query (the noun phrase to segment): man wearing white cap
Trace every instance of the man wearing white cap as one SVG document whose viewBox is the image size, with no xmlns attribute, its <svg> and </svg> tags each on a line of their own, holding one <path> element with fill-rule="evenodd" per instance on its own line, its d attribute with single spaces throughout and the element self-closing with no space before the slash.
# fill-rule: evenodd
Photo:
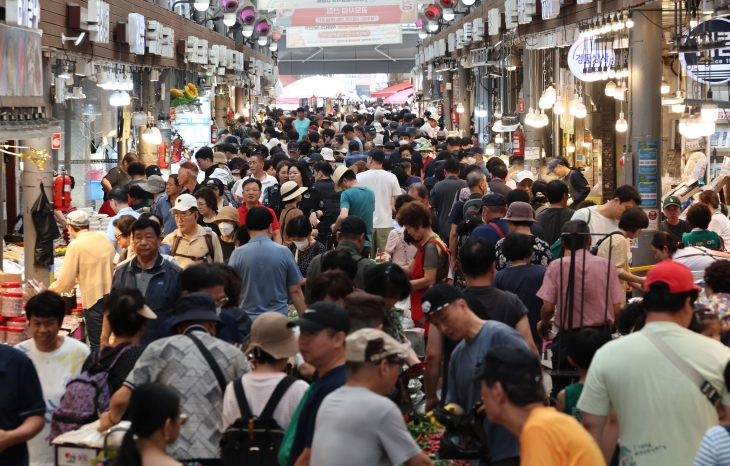
<svg viewBox="0 0 730 466">
<path fill-rule="evenodd" d="M 381 330 L 365 328 L 354 332 L 346 338 L 347 381 L 345 385 L 329 394 L 324 400 L 318 410 L 309 464 L 321 466 L 351 464 L 383 465 L 404 464 L 411 466 L 431 465 L 432 463 L 415 442 L 409 432 L 397 405 L 386 396 L 394 386 L 400 374 L 403 363 L 400 354 L 405 355 L 408 351 L 394 339 Z"/>
<path fill-rule="evenodd" d="M 516 176 L 516 185 L 518 189 L 525 191 L 531 196 L 532 196 L 531 188 L 534 181 L 534 176 L 532 172 L 528 170 L 521 170 Z"/>
<path fill-rule="evenodd" d="M 170 210 L 178 229 L 164 237 L 163 244 L 171 244 L 170 255 L 174 257 L 182 269 L 203 261 L 210 263 L 214 262 L 223 263 L 223 255 L 218 236 L 212 233 L 210 229 L 197 224 L 200 214 L 197 207 L 197 200 L 191 194 L 181 194 L 176 200 L 174 205 Z"/>
<path fill-rule="evenodd" d="M 59 293 L 71 291 L 78 279 L 84 311 L 84 316 L 91 352 L 99 348 L 103 319 L 103 304 L 105 296 L 110 292 L 113 278 L 115 250 L 102 232 L 89 232 L 89 215 L 83 211 L 75 211 L 68 214 L 66 218 L 69 233 L 74 240 L 69 243 L 61 271 L 57 280 L 49 286 L 50 290 Z"/>
</svg>

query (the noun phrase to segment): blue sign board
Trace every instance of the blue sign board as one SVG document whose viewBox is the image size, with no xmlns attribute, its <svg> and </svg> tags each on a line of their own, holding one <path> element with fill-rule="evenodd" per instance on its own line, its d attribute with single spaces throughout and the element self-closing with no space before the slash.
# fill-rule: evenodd
<svg viewBox="0 0 730 466">
<path fill-rule="evenodd" d="M 680 61 L 687 74 L 696 81 L 706 84 L 717 85 L 730 81 L 730 48 L 722 48 L 700 53 L 694 52 L 680 53 Z M 692 36 L 701 35 L 705 37 L 709 36 L 710 40 L 715 41 L 724 41 L 726 44 L 730 39 L 730 20 L 723 18 L 717 18 L 699 24 L 691 30 Z M 706 52 L 713 61 L 711 64 L 700 64 L 699 59 L 703 57 Z M 692 39 L 687 44 L 692 45 L 696 44 L 696 40 Z"/>
<path fill-rule="evenodd" d="M 640 196 L 642 200 L 641 207 L 657 207 L 658 189 L 658 175 L 657 171 L 658 155 L 658 141 L 646 141 L 644 142 L 638 142 L 636 153 L 638 156 L 637 183 Z"/>
</svg>

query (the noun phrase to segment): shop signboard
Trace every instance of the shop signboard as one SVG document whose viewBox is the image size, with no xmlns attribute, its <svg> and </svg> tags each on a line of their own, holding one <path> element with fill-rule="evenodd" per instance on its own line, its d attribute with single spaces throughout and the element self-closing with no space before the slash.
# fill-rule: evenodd
<svg viewBox="0 0 730 466">
<path fill-rule="evenodd" d="M 277 24 L 282 27 L 301 26 L 341 25 L 378 24 L 407 23 L 416 23 L 417 13 L 416 6 L 411 4 L 400 4 L 398 5 L 372 6 L 368 5 L 350 7 L 344 6 L 335 6 L 323 8 L 289 9 L 283 9 L 277 10 Z"/>
<path fill-rule="evenodd" d="M 681 65 L 689 76 L 696 81 L 706 84 L 717 85 L 730 81 L 730 48 L 708 50 L 700 54 L 696 52 L 680 53 L 679 56 Z M 708 37 L 710 41 L 724 41 L 726 45 L 730 37 L 730 20 L 723 18 L 717 18 L 712 20 L 700 23 L 690 31 L 693 35 L 697 34 L 703 37 Z M 709 53 L 710 63 L 700 63 L 699 60 L 703 58 Z M 694 45 L 695 40 L 690 40 L 688 45 Z"/>
<path fill-rule="evenodd" d="M 657 207 L 658 189 L 657 159 L 658 155 L 658 141 L 637 142 L 638 168 L 637 172 L 639 193 L 642 201 L 641 207 Z"/>
<path fill-rule="evenodd" d="M 586 63 L 588 63 L 588 67 L 596 68 L 605 66 L 609 68 L 613 65 L 615 59 L 615 55 L 612 48 L 599 47 L 594 38 L 581 38 L 572 45 L 568 54 L 568 63 L 570 70 L 575 77 L 585 82 L 592 82 L 598 80 L 598 77 L 586 77 L 583 72 Z"/>
<path fill-rule="evenodd" d="M 61 133 L 53 133 L 51 140 L 52 144 L 52 149 L 56 150 L 60 150 L 61 148 Z"/>
<path fill-rule="evenodd" d="M 540 159 L 541 151 L 540 147 L 525 147 L 524 158 L 524 160 L 538 160 Z"/>
<path fill-rule="evenodd" d="M 311 8 L 316 9 L 320 9 L 324 7 L 361 7 L 366 6 L 371 7 L 375 6 L 410 5 L 415 6 L 418 2 L 415 0 L 292 0 L 258 0 L 257 10 L 276 9 L 306 9 Z"/>
<path fill-rule="evenodd" d="M 0 24 L 0 97 L 43 97 L 43 86 L 41 44 L 41 36 L 39 32 L 8 26 Z M 11 105 L 22 105 L 22 101 Z"/>
<path fill-rule="evenodd" d="M 649 222 L 649 224 L 646 230 L 658 230 L 658 224 L 660 216 L 658 208 L 651 208 L 647 209 L 643 209 L 647 215 Z"/>
<path fill-rule="evenodd" d="M 183 113 L 177 112 L 174 124 L 175 128 L 183 139 L 186 146 L 195 147 L 207 146 L 210 142 L 211 134 L 210 126 L 211 122 L 211 116 L 210 100 L 205 97 L 199 97 L 198 99 L 201 105 L 200 109 L 202 113 L 197 113 L 187 112 Z"/>
<path fill-rule="evenodd" d="M 339 46 L 393 44 L 402 44 L 402 27 L 400 23 L 377 25 L 367 24 L 344 26 L 319 26 L 287 27 L 287 49 L 316 47 Z"/>
</svg>

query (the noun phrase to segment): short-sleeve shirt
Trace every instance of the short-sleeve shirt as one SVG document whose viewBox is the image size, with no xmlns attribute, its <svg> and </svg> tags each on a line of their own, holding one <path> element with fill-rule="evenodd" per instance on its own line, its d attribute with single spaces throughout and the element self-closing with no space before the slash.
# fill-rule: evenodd
<svg viewBox="0 0 730 466">
<path fill-rule="evenodd" d="M 617 272 L 619 275 L 625 272 L 629 272 L 629 252 L 630 252 L 628 239 L 620 234 L 615 234 L 610 237 L 606 237 L 601 243 L 598 248 L 597 255 L 605 258 L 611 260 L 616 267 Z M 625 291 L 627 282 L 621 280 L 621 286 Z"/>
<path fill-rule="evenodd" d="M 717 411 L 695 384 L 650 341 L 639 331 L 613 341 L 596 351 L 578 405 L 583 414 L 608 416 L 613 407 L 618 418 L 622 464 L 642 466 L 688 465 L 693 464 L 705 432 L 719 423 Z M 722 404 L 730 407 L 730 398 L 722 374 L 730 358 L 730 348 L 713 339 L 687 329 L 673 322 L 650 322 L 644 327 L 652 330 L 722 396 Z"/>
<path fill-rule="evenodd" d="M 347 379 L 347 367 L 343 365 L 332 369 L 320 377 L 315 373 L 314 387 L 301 409 L 297 426 L 296 433 L 292 445 L 288 462 L 288 466 L 293 466 L 305 448 L 311 448 L 315 431 L 316 420 L 318 412 L 323 401 L 328 395 L 344 385 Z M 313 465 L 317 463 L 309 462 Z"/>
<path fill-rule="evenodd" d="M 606 324 L 611 328 L 615 318 L 613 305 L 625 302 L 625 294 L 620 284 L 615 266 L 607 259 L 593 255 L 586 250 L 580 250 L 576 252 L 575 269 L 575 285 L 573 313 L 573 328 L 600 326 Z M 569 256 L 552 261 L 548 267 L 542 285 L 537 294 L 540 299 L 556 305 L 555 323 L 558 327 L 565 328 L 568 323 L 563 324 L 561 320 L 563 313 L 567 314 L 568 304 L 568 288 L 571 258 Z M 606 302 L 606 287 L 608 287 L 608 302 Z"/>
<path fill-rule="evenodd" d="M 539 266 L 532 264 L 526 264 L 521 266 L 513 266 L 509 268 L 501 270 L 497 273 L 492 283 L 492 287 L 513 293 L 518 296 L 527 309 L 527 314 L 532 334 L 536 347 L 540 348 L 542 340 L 538 334 L 536 326 L 541 319 L 541 310 L 544 302 L 536 295 L 542 284 L 544 276 L 547 270 L 545 267 Z"/>
<path fill-rule="evenodd" d="M 421 450 L 415 442 L 410 434 L 397 405 L 388 398 L 375 393 L 364 387 L 352 386 L 343 386 L 327 396 L 322 403 L 317 414 L 310 464 L 324 466 L 358 465 L 379 466 L 390 466 L 403 463 L 420 454 Z"/>
<path fill-rule="evenodd" d="M 137 345 L 122 344 L 114 347 L 106 347 L 100 350 L 102 355 L 98 356 L 94 353 L 89 355 L 83 365 L 81 372 L 89 371 L 93 368 L 95 370 L 108 370 L 108 381 L 110 389 L 110 394 L 116 392 L 123 384 L 126 378 L 133 368 L 143 351 L 143 346 Z M 116 359 L 116 363 L 109 370 L 109 367 Z M 120 355 L 121 351 L 128 347 L 127 349 Z"/>
<path fill-rule="evenodd" d="M 472 233 L 471 238 L 474 240 L 480 238 L 482 238 L 494 245 L 501 239 L 505 237 L 509 232 L 507 221 L 503 219 L 491 219 L 488 224 L 477 227 Z M 496 229 L 498 229 L 503 233 L 500 236 Z"/>
<path fill-rule="evenodd" d="M 301 141 L 304 135 L 308 133 L 308 129 L 310 125 L 310 121 L 307 117 L 303 119 L 295 119 L 293 122 L 293 126 L 299 135 L 298 141 Z"/>
<path fill-rule="evenodd" d="M 689 233 L 685 233 L 682 237 L 682 242 L 687 246 L 691 246 L 704 247 L 710 249 L 723 250 L 724 246 L 722 240 L 718 234 L 713 231 L 707 230 L 703 230 L 696 228 Z"/>
<path fill-rule="evenodd" d="M 108 180 L 112 186 L 112 188 L 121 187 L 125 186 L 131 180 L 131 176 L 129 174 L 125 173 L 118 167 L 114 167 L 103 177 Z"/>
<path fill-rule="evenodd" d="M 619 221 L 615 219 L 611 219 L 600 214 L 597 210 L 597 206 L 593 206 L 577 210 L 576 210 L 571 219 L 572 220 L 582 220 L 587 222 L 590 232 L 591 233 L 607 234 L 617 230 Z"/>
<path fill-rule="evenodd" d="M 682 242 L 682 237 L 685 233 L 689 233 L 691 230 L 688 223 L 684 220 L 679 219 L 679 223 L 676 225 L 672 225 L 666 220 L 662 221 L 662 229 L 670 233 L 674 237 L 677 242 Z"/>
<path fill-rule="evenodd" d="M 693 466 L 730 466 L 730 435 L 726 427 L 727 426 L 719 425 L 711 428 L 705 433 Z"/>
<path fill-rule="evenodd" d="M 537 407 L 531 411 L 522 429 L 520 436 L 520 466 L 602 466 L 606 464 L 601 450 L 593 438 L 578 421 L 571 416 L 557 411 L 552 407 Z"/>
<path fill-rule="evenodd" d="M 461 200 L 457 200 L 453 205 L 449 214 L 448 223 L 452 225 L 459 225 L 464 219 L 463 211 L 464 207 L 465 201 Z M 474 199 L 481 199 L 482 196 L 478 193 L 473 193 L 468 198 L 469 200 Z M 480 204 L 475 206 L 481 208 Z"/>
<path fill-rule="evenodd" d="M 272 225 L 272 229 L 275 231 L 280 229 L 280 225 L 278 220 L 277 215 L 274 210 L 270 208 L 265 206 L 259 202 L 258 207 L 266 207 L 270 211 L 273 220 Z M 238 209 L 239 216 L 239 220 L 241 225 L 245 225 L 247 214 L 249 209 L 246 206 L 244 202 Z"/>
<path fill-rule="evenodd" d="M 21 351 L 10 346 L 0 344 L 0 399 L 4 401 L 0 405 L 0 430 L 7 431 L 16 429 L 28 418 L 34 416 L 44 416 L 46 412 L 46 406 L 40 382 L 35 368 L 32 361 Z M 0 464 L 7 465 L 27 465 L 29 461 L 29 455 L 26 441 L 9 447 L 0 452 Z"/>
<path fill-rule="evenodd" d="M 238 271 L 242 278 L 242 286 L 239 306 L 245 310 L 253 320 L 260 315 L 266 312 L 278 312 L 284 315 L 288 315 L 288 304 L 289 294 L 288 287 L 299 283 L 303 278 L 290 250 L 286 247 L 273 242 L 268 236 L 260 235 L 253 238 L 247 244 L 235 249 L 229 260 L 229 265 Z"/>
<path fill-rule="evenodd" d="M 391 202 L 393 197 L 399 196 L 402 192 L 399 185 L 396 176 L 389 172 L 381 169 L 382 170 L 369 170 L 365 172 L 357 174 L 357 180 L 360 184 L 373 190 L 375 197 L 375 211 L 373 217 L 373 228 L 392 228 L 393 226 Z"/>
<path fill-rule="evenodd" d="M 550 244 L 543 240 L 535 236 L 530 236 L 532 247 L 532 251 L 530 263 L 535 265 L 539 265 L 546 268 L 552 259 L 552 254 L 550 248 Z M 502 250 L 504 239 L 500 239 L 495 246 L 496 256 L 496 270 L 498 271 L 512 266 L 512 262 L 505 257 Z"/>
<path fill-rule="evenodd" d="M 340 204 L 342 208 L 348 208 L 348 215 L 353 215 L 361 218 L 366 223 L 367 229 L 365 247 L 370 247 L 371 244 L 375 206 L 375 194 L 373 190 L 365 186 L 354 186 L 342 192 Z"/>
<path fill-rule="evenodd" d="M 188 422 L 181 427 L 180 434 L 175 442 L 167 448 L 168 454 L 178 460 L 220 458 L 219 442 L 222 434 L 223 392 L 212 369 L 191 338 L 185 335 L 176 335 L 155 341 L 147 346 L 127 378 L 124 384 L 132 389 L 146 383 L 160 383 L 177 392 L 181 401 L 181 411 L 188 416 Z M 209 351 L 219 366 L 227 383 L 241 377 L 245 373 L 250 371 L 250 367 L 242 352 L 233 346 L 212 336 L 200 328 L 188 328 L 187 333 L 193 333 Z"/>
<path fill-rule="evenodd" d="M 197 224 L 197 230 L 195 235 L 191 240 L 186 237 L 178 230 L 170 233 L 163 240 L 163 244 L 173 245 L 175 241 L 175 237 L 180 237 L 177 248 L 172 255 L 183 270 L 193 265 L 204 262 L 213 263 L 223 263 L 224 259 L 220 243 L 219 237 L 207 228 Z M 206 236 L 210 237 L 211 243 L 213 250 L 209 249 L 208 242 Z M 197 261 L 193 258 L 201 258 Z"/>
</svg>

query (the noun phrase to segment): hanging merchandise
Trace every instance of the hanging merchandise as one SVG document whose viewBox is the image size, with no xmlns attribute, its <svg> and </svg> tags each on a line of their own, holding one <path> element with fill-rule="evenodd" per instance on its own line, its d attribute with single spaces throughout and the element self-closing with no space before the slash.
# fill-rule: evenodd
<svg viewBox="0 0 730 466">
<path fill-rule="evenodd" d="M 31 214 L 36 231 L 36 240 L 34 252 L 34 265 L 39 266 L 50 266 L 54 264 L 54 248 L 53 244 L 54 240 L 60 238 L 61 235 L 55 220 L 53 207 L 46 195 L 44 185 L 41 181 L 40 186 L 41 192 L 31 209 Z"/>
</svg>

